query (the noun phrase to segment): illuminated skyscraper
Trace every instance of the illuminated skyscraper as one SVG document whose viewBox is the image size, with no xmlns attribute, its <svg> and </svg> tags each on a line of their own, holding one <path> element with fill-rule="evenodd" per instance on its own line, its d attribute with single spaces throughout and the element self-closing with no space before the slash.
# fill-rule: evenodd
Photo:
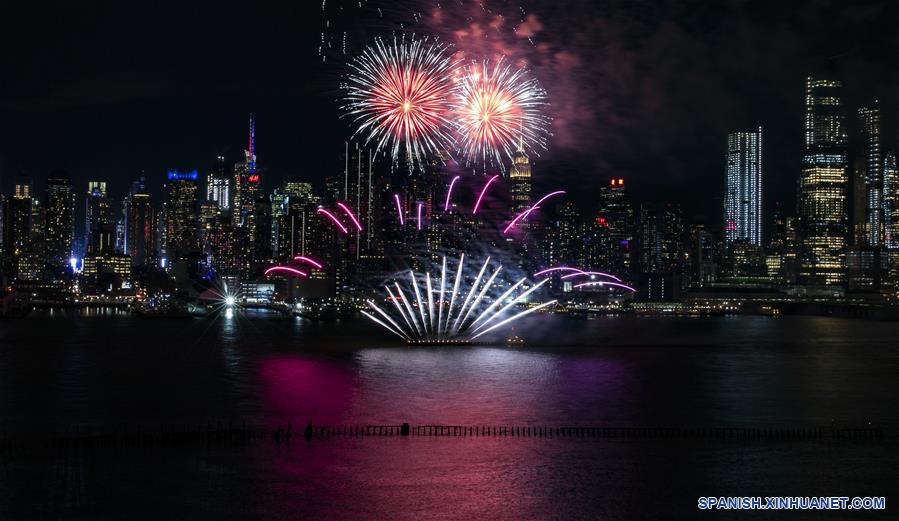
<svg viewBox="0 0 899 521">
<path fill-rule="evenodd" d="M 224 156 L 217 156 L 215 166 L 207 175 L 207 186 L 206 199 L 215 202 L 219 209 L 226 210 L 230 208 L 231 202 L 231 180 L 226 172 L 225 161 Z"/>
<path fill-rule="evenodd" d="M 724 234 L 726 243 L 729 247 L 734 241 L 741 240 L 757 246 L 762 246 L 762 129 L 760 126 L 756 132 L 737 132 L 728 134 L 728 146 L 726 162 L 726 186 L 724 204 Z"/>
<path fill-rule="evenodd" d="M 24 178 L 15 183 L 13 195 L 6 200 L 3 206 L 2 225 L 2 252 L 14 255 L 20 255 L 29 243 L 31 228 L 32 191 L 30 179 Z"/>
<path fill-rule="evenodd" d="M 871 106 L 859 108 L 858 112 L 862 137 L 864 165 L 865 238 L 868 246 L 878 247 L 883 244 L 884 209 L 883 204 L 884 160 L 881 145 L 881 114 L 878 100 L 874 100 Z"/>
<path fill-rule="evenodd" d="M 527 155 L 523 147 L 523 139 L 520 139 L 518 147 L 512 159 L 512 164 L 509 170 L 509 178 L 511 198 L 512 213 L 516 215 L 530 206 L 531 202 L 532 180 L 532 173 L 531 164 Z"/>
<path fill-rule="evenodd" d="M 255 127 L 254 118 L 251 113 L 249 123 L 248 146 L 244 153 L 244 161 L 237 163 L 234 168 L 234 187 L 231 206 L 232 216 L 232 225 L 239 228 L 248 228 L 251 232 L 256 227 L 253 219 L 255 203 L 261 192 L 261 173 L 257 166 L 255 151 Z M 250 238 L 254 234 L 250 233 Z"/>
<path fill-rule="evenodd" d="M 590 253 L 587 260 L 591 268 L 611 271 L 620 276 L 629 276 L 632 265 L 632 256 L 634 249 L 634 209 L 626 192 L 624 178 L 616 177 L 600 189 L 598 212 L 592 223 L 593 232 L 591 236 Z"/>
<path fill-rule="evenodd" d="M 50 174 L 47 180 L 46 197 L 46 216 L 44 249 L 46 262 L 55 268 L 63 268 L 68 266 L 71 257 L 74 238 L 74 194 L 71 180 L 67 173 L 61 170 L 56 170 Z"/>
<path fill-rule="evenodd" d="M 884 190 L 883 194 L 884 210 L 884 242 L 887 247 L 891 249 L 899 249 L 899 169 L 897 169 L 897 159 L 895 153 L 887 153 L 884 162 Z"/>
<path fill-rule="evenodd" d="M 108 197 L 106 183 L 102 181 L 89 181 L 85 201 L 85 231 L 84 242 L 86 255 L 95 255 L 109 253 L 113 253 L 114 249 L 115 224 L 113 218 L 112 209 Z"/>
<path fill-rule="evenodd" d="M 238 246 L 235 253 L 239 257 L 238 263 L 241 267 L 241 277 L 246 278 L 250 276 L 256 267 L 257 250 L 256 246 L 270 241 L 270 227 L 257 227 L 257 204 L 262 198 L 262 171 L 258 167 L 255 151 L 255 127 L 254 116 L 250 114 L 248 138 L 248 148 L 244 151 L 245 155 L 244 161 L 237 163 L 234 168 L 234 189 L 232 194 L 231 215 L 231 223 Z"/>
<path fill-rule="evenodd" d="M 132 193 L 127 208 L 126 221 L 126 248 L 125 253 L 131 256 L 133 266 L 138 267 L 153 263 L 155 259 L 155 225 L 154 212 L 149 194 L 143 193 Z"/>
<path fill-rule="evenodd" d="M 167 174 L 167 180 L 165 184 L 166 200 L 165 208 L 166 228 L 166 257 L 172 262 L 184 257 L 190 253 L 198 251 L 197 230 L 197 181 L 198 175 L 196 170 L 181 172 L 177 170 L 170 170 Z"/>
<path fill-rule="evenodd" d="M 799 182 L 798 207 L 802 246 L 799 270 L 799 283 L 815 285 L 841 285 L 845 280 L 845 256 L 848 240 L 847 190 L 848 184 L 847 161 L 847 138 L 840 94 L 841 85 L 839 81 L 808 78 L 806 86 L 805 149 L 802 171 Z"/>
</svg>

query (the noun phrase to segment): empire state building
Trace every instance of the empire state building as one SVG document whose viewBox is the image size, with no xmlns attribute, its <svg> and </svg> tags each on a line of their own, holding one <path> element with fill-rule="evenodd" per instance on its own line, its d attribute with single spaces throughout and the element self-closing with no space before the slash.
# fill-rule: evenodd
<svg viewBox="0 0 899 521">
<path fill-rule="evenodd" d="M 511 187 L 512 211 L 514 216 L 531 206 L 531 165 L 528 157 L 524 150 L 523 143 L 523 139 L 520 139 L 518 147 L 512 158 L 512 162 L 509 173 L 509 179 Z"/>
</svg>

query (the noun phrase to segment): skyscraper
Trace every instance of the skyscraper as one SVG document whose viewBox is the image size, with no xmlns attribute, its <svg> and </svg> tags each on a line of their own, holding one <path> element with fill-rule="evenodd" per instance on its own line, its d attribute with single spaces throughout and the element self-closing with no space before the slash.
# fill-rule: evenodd
<svg viewBox="0 0 899 521">
<path fill-rule="evenodd" d="M 726 186 L 724 204 L 724 234 L 726 243 L 729 247 L 735 241 L 745 241 L 757 246 L 762 246 L 762 129 L 760 126 L 757 131 L 747 132 L 736 132 L 728 134 L 728 145 L 726 163 Z"/>
<path fill-rule="evenodd" d="M 896 154 L 891 152 L 887 154 L 884 160 L 884 190 L 883 194 L 884 210 L 884 242 L 887 248 L 894 249 L 899 249 L 899 169 L 897 169 L 897 161 Z"/>
<path fill-rule="evenodd" d="M 196 170 L 181 172 L 177 170 L 170 170 L 167 174 L 167 180 L 165 184 L 166 200 L 166 256 L 172 262 L 184 257 L 190 253 L 198 251 L 197 232 L 197 181 L 198 175 Z"/>
<path fill-rule="evenodd" d="M 629 276 L 632 265 L 632 256 L 634 249 L 634 210 L 626 191 L 624 178 L 618 177 L 611 179 L 609 183 L 600 189 L 598 213 L 594 220 L 593 228 L 601 233 L 593 236 L 599 241 L 592 245 L 593 254 L 589 260 L 590 268 L 608 270 L 619 276 Z"/>
<path fill-rule="evenodd" d="M 239 257 L 238 263 L 241 267 L 241 276 L 245 278 L 250 276 L 255 266 L 255 261 L 257 252 L 255 246 L 266 240 L 270 241 L 270 227 L 257 227 L 257 203 L 262 197 L 262 172 L 258 167 L 255 151 L 255 127 L 254 116 L 250 114 L 248 138 L 248 146 L 245 152 L 244 161 L 237 163 L 234 168 L 234 189 L 232 194 L 231 215 L 231 223 L 238 246 L 234 253 Z M 264 239 L 258 236 L 264 234 Z"/>
<path fill-rule="evenodd" d="M 72 189 L 72 182 L 67 173 L 61 170 L 56 170 L 49 175 L 47 180 L 46 197 L 45 254 L 46 262 L 54 268 L 63 268 L 69 265 L 69 261 L 71 257 L 74 238 L 74 193 Z"/>
<path fill-rule="evenodd" d="M 226 172 L 225 161 L 225 157 L 220 155 L 216 159 L 215 167 L 207 174 L 207 186 L 206 199 L 215 202 L 220 210 L 226 210 L 230 208 L 231 202 L 231 181 Z"/>
<path fill-rule="evenodd" d="M 509 178 L 511 198 L 512 213 L 516 215 L 530 206 L 531 202 L 532 178 L 531 164 L 527 155 L 523 147 L 523 139 L 520 138 L 518 147 L 512 158 L 512 164 L 509 170 Z"/>
<path fill-rule="evenodd" d="M 868 246 L 877 247 L 883 244 L 884 209 L 883 204 L 884 161 L 881 146 L 881 114 L 878 100 L 874 100 L 870 107 L 863 107 L 858 110 L 862 140 L 864 163 L 865 236 Z"/>
<path fill-rule="evenodd" d="M 231 207 L 232 215 L 232 223 L 235 227 L 248 228 L 252 231 L 255 227 L 253 215 L 256 200 L 261 195 L 261 173 L 257 166 L 255 151 L 255 128 L 254 117 L 250 113 L 248 140 L 248 146 L 244 153 L 244 160 L 234 165 L 234 184 Z M 252 232 L 248 236 L 253 237 Z"/>
<path fill-rule="evenodd" d="M 684 243 L 686 233 L 683 223 L 683 213 L 679 204 L 654 205 L 645 204 L 640 207 L 640 221 L 638 235 L 641 274 L 638 280 L 640 297 L 645 300 L 653 301 L 677 300 L 681 286 L 686 254 Z"/>
<path fill-rule="evenodd" d="M 20 255 L 29 242 L 31 230 L 31 217 L 32 195 L 30 179 L 24 178 L 16 182 L 12 196 L 6 200 L 3 209 L 2 224 L 3 222 L 2 239 L 3 243 L 2 251 L 12 255 Z"/>
<path fill-rule="evenodd" d="M 801 176 L 799 181 L 798 202 L 802 247 L 799 271 L 800 283 L 814 285 L 841 285 L 845 280 L 845 255 L 847 248 L 848 231 L 846 202 L 848 182 L 847 163 L 847 138 L 840 94 L 841 86 L 840 81 L 809 78 L 806 83 L 805 151 Z"/>
<path fill-rule="evenodd" d="M 112 209 L 108 197 L 106 183 L 102 181 L 89 181 L 85 201 L 85 232 L 84 241 L 86 255 L 95 255 L 109 253 L 113 253 L 114 249 L 115 224 L 113 218 Z"/>
<path fill-rule="evenodd" d="M 149 194 L 143 193 L 132 193 L 127 207 L 126 222 L 126 248 L 125 253 L 131 256 L 133 267 L 141 267 L 155 260 L 155 225 L 154 212 Z"/>
</svg>

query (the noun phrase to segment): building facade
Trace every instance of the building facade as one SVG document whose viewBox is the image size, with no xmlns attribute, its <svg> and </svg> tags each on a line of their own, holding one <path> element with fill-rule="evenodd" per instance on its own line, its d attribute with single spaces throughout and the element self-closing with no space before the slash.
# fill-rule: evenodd
<svg viewBox="0 0 899 521">
<path fill-rule="evenodd" d="M 841 97 L 841 82 L 833 80 L 808 78 L 806 83 L 805 116 L 805 150 L 798 190 L 798 209 L 802 250 L 800 255 L 799 282 L 806 285 L 819 286 L 843 285 L 846 278 L 845 256 L 847 251 L 848 239 L 847 191 L 848 187 L 847 140 Z"/>
<path fill-rule="evenodd" d="M 747 132 L 736 132 L 728 134 L 728 145 L 726 163 L 726 182 L 724 202 L 724 232 L 725 242 L 729 246 L 736 241 L 744 241 L 757 246 L 762 246 L 762 186 L 763 178 L 762 155 L 763 133 L 760 126 L 757 131 Z"/>
<path fill-rule="evenodd" d="M 64 171 L 58 170 L 50 174 L 47 181 L 45 208 L 44 247 L 46 263 L 55 269 L 64 268 L 68 266 L 73 253 L 74 231 L 74 195 L 71 178 Z"/>
</svg>

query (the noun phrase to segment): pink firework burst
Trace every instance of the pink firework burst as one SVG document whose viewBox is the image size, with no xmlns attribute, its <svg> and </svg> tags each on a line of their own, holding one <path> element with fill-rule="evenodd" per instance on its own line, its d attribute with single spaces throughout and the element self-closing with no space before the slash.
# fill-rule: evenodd
<svg viewBox="0 0 899 521">
<path fill-rule="evenodd" d="M 520 147 L 546 149 L 549 119 L 543 112 L 546 102 L 546 93 L 537 80 L 531 77 L 525 69 L 513 66 L 502 58 L 491 64 L 487 61 L 473 62 L 462 68 L 458 75 L 452 99 L 453 116 L 452 121 L 456 136 L 455 149 L 468 165 L 492 166 L 504 169 L 506 161 Z"/>
<path fill-rule="evenodd" d="M 411 168 L 423 161 L 425 155 L 448 150 L 452 141 L 449 132 L 449 97 L 452 90 L 452 78 L 455 66 L 442 43 L 413 38 L 394 38 L 392 45 L 378 38 L 350 64 L 351 71 L 343 84 L 345 116 L 351 117 L 356 128 L 355 135 L 364 136 L 365 143 L 374 142 L 376 150 L 387 149 L 395 161 L 403 152 Z"/>
</svg>

